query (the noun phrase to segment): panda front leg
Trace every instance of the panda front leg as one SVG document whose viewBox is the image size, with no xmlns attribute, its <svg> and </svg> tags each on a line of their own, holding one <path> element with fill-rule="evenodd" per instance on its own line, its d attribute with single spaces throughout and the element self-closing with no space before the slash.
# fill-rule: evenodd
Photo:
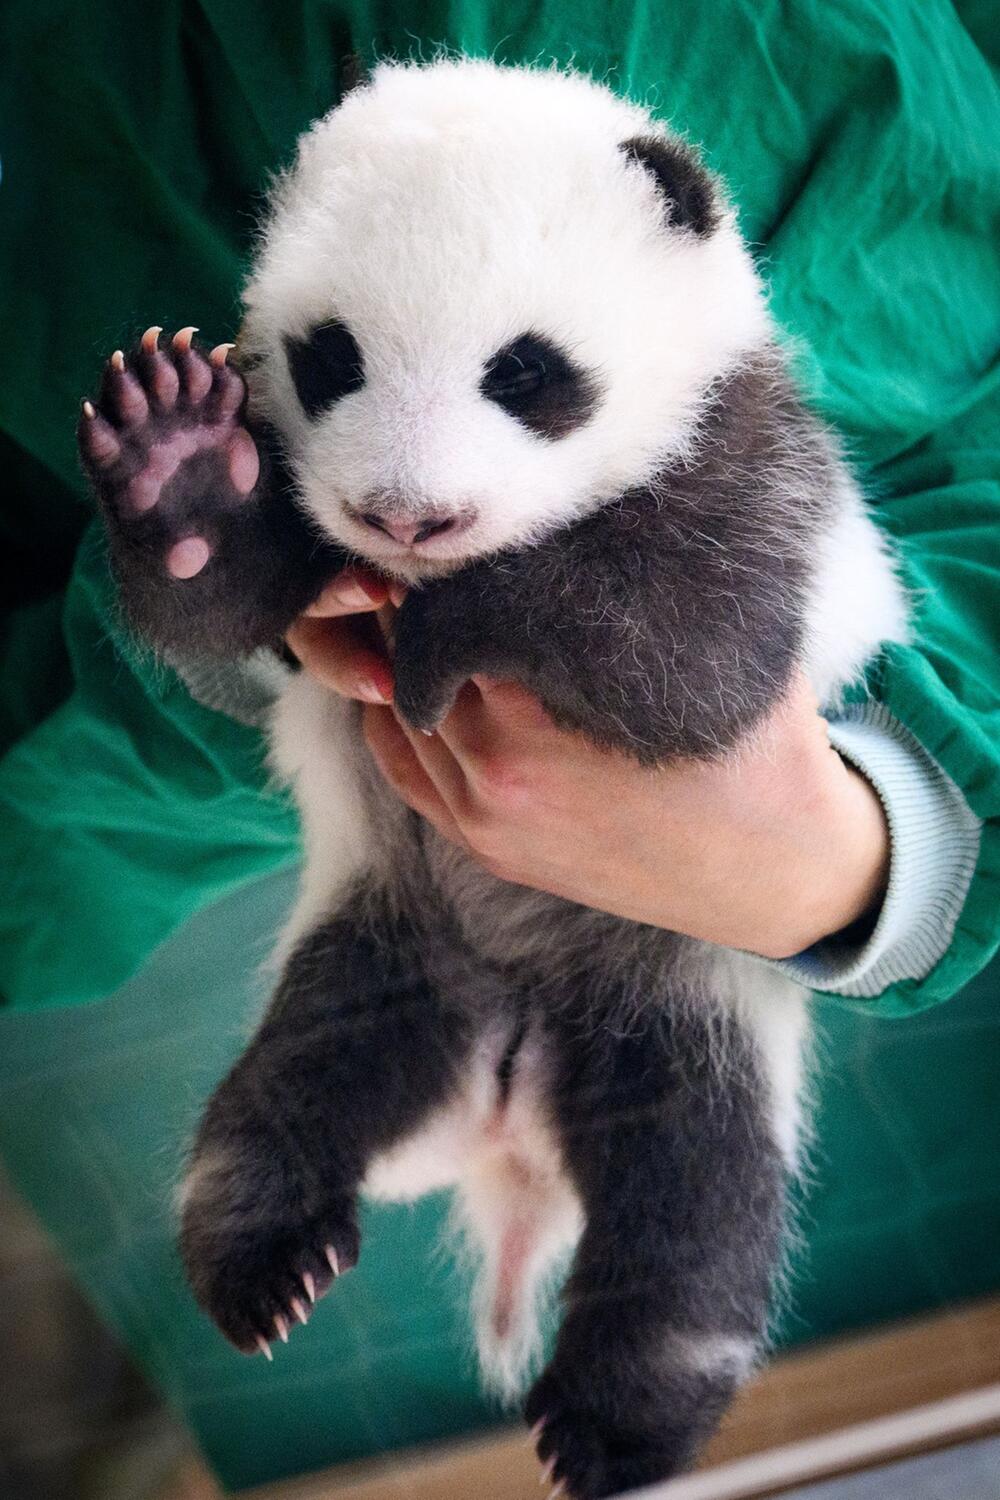
<svg viewBox="0 0 1000 1500">
<path fill-rule="evenodd" d="M 301 941 L 289 959 L 275 997 L 250 1046 L 212 1096 L 201 1123 L 181 1193 L 181 1253 L 195 1298 L 233 1344 L 248 1353 L 286 1336 L 292 1319 L 306 1320 L 309 1304 L 358 1258 L 357 1194 L 373 1158 L 406 1138 L 455 1091 L 469 1044 L 470 1022 L 459 1008 L 450 1009 L 424 976 L 414 935 L 378 894 L 368 890 Z"/>
<path fill-rule="evenodd" d="M 584 1205 L 585 1226 L 564 1295 L 565 1313 L 552 1360 L 529 1394 L 524 1414 L 536 1431 L 539 1457 L 573 1500 L 598 1500 L 667 1478 L 690 1464 L 762 1349 L 781 1240 L 786 1170 L 770 1126 L 768 1092 L 757 1052 L 739 1026 L 725 1018 L 693 1018 L 687 1001 L 683 1014 L 669 1007 L 618 1029 L 553 1020 L 554 1112 L 566 1164 Z"/>
<path fill-rule="evenodd" d="M 178 331 L 165 349 L 160 347 L 160 329 L 152 327 L 128 354 L 116 350 L 105 366 L 99 394 L 83 403 L 77 433 L 81 457 L 97 496 L 108 535 L 112 564 L 126 612 L 135 631 L 155 648 L 233 657 L 279 641 L 286 628 L 344 561 L 340 550 L 318 540 L 296 504 L 274 435 L 247 417 L 247 384 L 227 358 L 232 345 L 222 344 L 208 352 L 195 345 L 192 327 Z"/>
</svg>

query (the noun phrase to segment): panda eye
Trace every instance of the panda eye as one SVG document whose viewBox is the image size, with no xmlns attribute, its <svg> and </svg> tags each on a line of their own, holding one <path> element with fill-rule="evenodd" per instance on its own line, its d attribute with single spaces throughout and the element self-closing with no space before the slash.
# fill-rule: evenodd
<svg viewBox="0 0 1000 1500">
<path fill-rule="evenodd" d="M 550 340 L 535 334 L 525 334 L 497 351 L 486 364 L 480 382 L 480 393 L 540 437 L 554 438 L 563 436 L 587 419 L 596 404 L 596 385 Z"/>
<path fill-rule="evenodd" d="M 364 367 L 360 348 L 347 327 L 339 321 L 315 326 L 304 340 L 286 336 L 284 342 L 290 373 L 297 395 L 307 415 L 314 417 L 337 401 L 361 387 L 364 382 Z"/>
<path fill-rule="evenodd" d="M 526 359 L 516 352 L 510 352 L 497 358 L 488 366 L 482 382 L 483 393 L 490 399 L 504 405 L 529 396 L 538 390 L 547 377 L 544 360 L 538 357 Z"/>
</svg>

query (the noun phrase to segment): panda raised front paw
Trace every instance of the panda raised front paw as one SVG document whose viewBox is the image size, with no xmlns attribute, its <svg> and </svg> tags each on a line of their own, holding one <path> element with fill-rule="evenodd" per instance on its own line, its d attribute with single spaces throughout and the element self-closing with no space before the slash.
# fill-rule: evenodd
<svg viewBox="0 0 1000 1500">
<path fill-rule="evenodd" d="M 252 431 L 246 417 L 247 386 L 228 360 L 232 344 L 220 344 L 207 353 L 194 343 L 192 326 L 176 332 L 167 349 L 159 347 L 160 328 L 151 326 L 128 354 L 115 350 L 105 367 L 99 396 L 83 402 L 77 433 L 81 456 L 97 494 L 109 538 L 112 561 L 127 614 L 139 634 L 156 647 L 225 656 L 238 656 L 277 639 L 341 563 L 340 554 L 316 541 L 276 469 L 277 453 L 270 450 L 264 431 Z"/>
<path fill-rule="evenodd" d="M 183 582 L 200 574 L 218 548 L 225 506 L 239 505 L 252 493 L 260 475 L 260 460 L 254 440 L 239 419 L 246 400 L 246 384 L 226 360 L 232 344 L 220 344 L 207 355 L 193 345 L 193 326 L 176 332 L 167 353 L 159 348 L 159 327 L 149 328 L 128 360 L 119 349 L 107 361 L 98 402 L 84 401 L 79 429 L 80 451 L 104 502 L 109 523 L 147 552 L 149 564 L 167 578 Z"/>
</svg>

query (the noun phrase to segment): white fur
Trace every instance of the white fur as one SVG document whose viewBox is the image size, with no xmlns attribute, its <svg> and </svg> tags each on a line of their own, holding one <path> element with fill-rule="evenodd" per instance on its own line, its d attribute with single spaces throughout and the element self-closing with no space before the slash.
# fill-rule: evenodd
<svg viewBox="0 0 1000 1500">
<path fill-rule="evenodd" d="M 270 762 L 278 777 L 293 787 L 302 819 L 304 864 L 296 903 L 272 959 L 282 965 L 298 942 L 326 916 L 336 910 L 340 896 L 353 877 L 372 867 L 374 855 L 371 824 L 362 786 L 368 753 L 359 733 L 357 705 L 332 694 L 312 677 L 302 673 L 291 678 L 272 710 L 270 726 Z"/>
<path fill-rule="evenodd" d="M 388 65 L 303 137 L 294 168 L 280 182 L 247 293 L 242 350 L 259 361 L 254 408 L 284 431 L 306 504 L 319 530 L 411 582 L 540 533 L 651 477 L 666 457 L 685 453 L 710 384 L 772 335 L 764 298 L 730 213 L 708 239 L 667 229 L 651 179 L 618 150 L 632 136 L 664 132 L 647 113 L 582 76 L 458 60 L 422 68 Z M 534 1299 L 544 1274 L 580 1233 L 581 1213 L 546 1116 L 544 1060 L 531 1035 L 518 1056 L 509 1096 L 501 1108 L 495 1076 L 505 1038 L 489 1034 L 458 1096 L 418 1133 L 373 1164 L 366 1187 L 375 1195 L 406 1199 L 451 1184 L 484 1263 L 477 1321 L 484 1365 L 499 1389 L 512 1392 L 535 1346 Z M 273 722 L 273 764 L 294 787 L 304 823 L 306 858 L 300 898 L 278 951 L 282 957 L 336 902 L 350 879 L 391 859 L 402 829 L 397 804 L 372 775 L 355 711 L 303 676 L 283 691 Z M 845 471 L 843 505 L 817 556 L 804 665 L 823 703 L 831 702 L 883 640 L 903 636 L 906 611 L 887 551 Z M 770 1086 L 773 1136 L 793 1171 L 797 1163 L 807 1019 L 804 991 L 750 956 L 691 943 L 690 960 L 734 1006 L 754 1038 Z M 551 337 L 603 381 L 602 402 L 593 418 L 560 442 L 541 441 L 477 393 L 483 364 L 503 343 L 529 330 Z M 568 963 L 585 953 L 602 920 L 590 912 L 546 926 L 550 898 L 500 887 L 462 854 L 431 837 L 427 845 L 434 875 L 473 942 L 502 959 L 561 942 Z M 315 421 L 306 421 L 292 388 L 281 340 L 332 318 L 346 321 L 363 351 L 366 383 Z M 351 519 L 345 507 L 387 488 L 412 503 L 476 508 L 474 527 L 421 557 Z M 753 1350 L 723 1334 L 696 1339 L 677 1332 L 673 1350 L 699 1369 L 728 1363 L 749 1370 Z M 516 1288 L 505 1284 L 504 1245 L 525 1251 Z M 500 1338 L 497 1308 L 507 1297 L 510 1318 Z"/>
<path fill-rule="evenodd" d="M 749 1338 L 720 1333 L 710 1334 L 689 1334 L 673 1331 L 667 1339 L 666 1352 L 671 1365 L 679 1363 L 694 1371 L 714 1376 L 722 1372 L 732 1373 L 739 1380 L 745 1378 L 753 1368 L 758 1352 L 757 1345 Z"/>
<path fill-rule="evenodd" d="M 703 960 L 711 976 L 712 993 L 732 996 L 732 1004 L 757 1044 L 758 1054 L 770 1091 L 772 1134 L 792 1174 L 798 1171 L 803 1119 L 803 1094 L 809 1029 L 807 1005 L 808 991 L 752 954 L 733 952 L 703 945 Z"/>
<path fill-rule="evenodd" d="M 827 707 L 836 707 L 841 690 L 859 677 L 869 659 L 881 643 L 906 641 L 908 633 L 906 597 L 887 542 L 867 511 L 855 486 L 845 470 L 841 487 L 839 510 L 835 521 L 822 540 L 816 561 L 813 593 L 807 614 L 804 667 L 820 702 Z"/>
<path fill-rule="evenodd" d="M 373 1161 L 364 1185 L 369 1196 L 405 1202 L 444 1187 L 458 1187 L 454 1218 L 479 1271 L 475 1301 L 477 1344 L 483 1376 L 498 1394 L 512 1399 L 539 1350 L 537 1307 L 539 1293 L 552 1268 L 575 1243 L 583 1226 L 579 1199 L 563 1169 L 558 1144 L 545 1113 L 545 1057 L 537 1041 L 529 1036 L 519 1050 L 509 1093 L 500 1100 L 496 1072 L 508 1038 L 497 1030 L 483 1037 L 457 1097 L 431 1117 L 416 1135 Z"/>
</svg>

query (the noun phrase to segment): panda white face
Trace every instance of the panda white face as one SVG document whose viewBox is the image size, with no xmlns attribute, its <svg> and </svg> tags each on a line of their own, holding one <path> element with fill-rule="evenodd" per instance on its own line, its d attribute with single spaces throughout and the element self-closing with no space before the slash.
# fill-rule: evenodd
<svg viewBox="0 0 1000 1500">
<path fill-rule="evenodd" d="M 323 533 L 390 573 L 414 583 L 505 547 L 526 543 L 641 483 L 690 442 L 708 386 L 770 333 L 758 282 L 730 215 L 688 153 L 644 112 L 582 76 L 460 60 L 423 67 L 386 65 L 302 138 L 295 167 L 277 185 L 257 262 L 247 288 L 241 349 L 253 366 L 254 413 L 273 422 L 286 443 L 304 503 Z"/>
</svg>

